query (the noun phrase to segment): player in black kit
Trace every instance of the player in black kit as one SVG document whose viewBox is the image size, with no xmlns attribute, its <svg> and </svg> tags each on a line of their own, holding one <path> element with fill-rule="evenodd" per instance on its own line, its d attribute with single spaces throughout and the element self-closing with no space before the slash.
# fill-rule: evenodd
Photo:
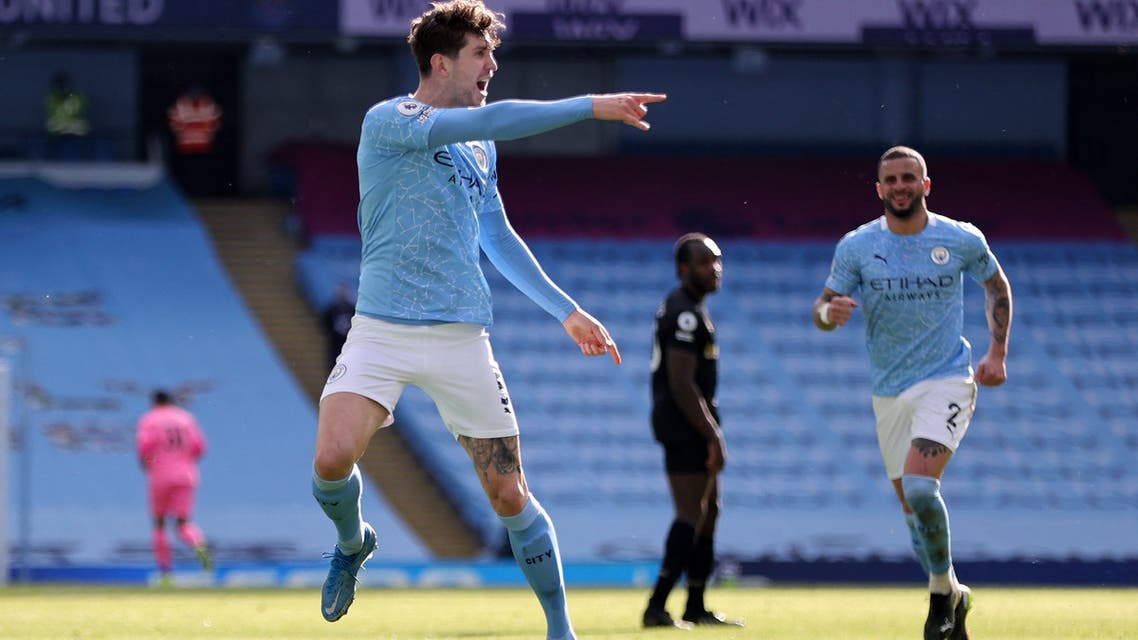
<svg viewBox="0 0 1138 640">
<path fill-rule="evenodd" d="M 703 302 L 706 295 L 719 290 L 722 276 L 721 250 L 714 241 L 702 233 L 688 233 L 675 242 L 674 255 L 680 286 L 672 291 L 657 311 L 652 359 L 653 431 L 664 450 L 666 471 L 675 509 L 675 518 L 666 539 L 664 556 L 654 589 L 642 619 L 645 627 L 689 627 L 693 625 L 743 625 L 706 609 L 703 592 L 714 565 L 713 539 L 720 506 L 718 476 L 726 462 L 726 450 L 715 399 L 718 357 L 714 326 Z M 688 595 L 682 621 L 675 621 L 664 607 L 671 590 L 686 572 Z"/>
</svg>

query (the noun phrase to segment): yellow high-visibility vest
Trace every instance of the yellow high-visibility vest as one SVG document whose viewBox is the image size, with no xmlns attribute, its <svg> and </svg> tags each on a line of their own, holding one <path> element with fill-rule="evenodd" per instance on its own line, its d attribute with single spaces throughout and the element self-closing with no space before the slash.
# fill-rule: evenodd
<svg viewBox="0 0 1138 640">
<path fill-rule="evenodd" d="M 69 91 L 51 91 L 46 97 L 46 129 L 49 134 L 56 135 L 71 135 L 82 136 L 87 134 L 90 128 L 86 115 L 86 99 L 82 94 Z"/>
</svg>

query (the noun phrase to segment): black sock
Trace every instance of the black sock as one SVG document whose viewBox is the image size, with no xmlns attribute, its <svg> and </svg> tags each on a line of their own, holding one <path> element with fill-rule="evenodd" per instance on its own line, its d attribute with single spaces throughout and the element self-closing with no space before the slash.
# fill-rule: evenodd
<svg viewBox="0 0 1138 640">
<path fill-rule="evenodd" d="M 692 525 L 676 520 L 672 525 L 667 537 L 664 556 L 653 593 L 649 601 L 649 608 L 664 609 L 668 596 L 681 576 L 690 556 L 694 540 L 695 529 Z"/>
<path fill-rule="evenodd" d="M 704 602 L 704 595 L 706 584 L 711 574 L 714 562 L 714 551 L 712 538 L 701 536 L 695 539 L 687 569 L 688 596 L 685 614 L 699 614 L 706 610 Z"/>
</svg>

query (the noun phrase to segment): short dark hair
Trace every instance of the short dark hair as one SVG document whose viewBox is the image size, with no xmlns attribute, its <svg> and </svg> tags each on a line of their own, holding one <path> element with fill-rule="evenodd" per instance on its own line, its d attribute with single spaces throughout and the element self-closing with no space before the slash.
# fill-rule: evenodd
<svg viewBox="0 0 1138 640">
<path fill-rule="evenodd" d="M 709 241 L 715 248 L 715 243 L 710 237 L 703 233 L 699 232 L 691 232 L 683 235 L 675 242 L 673 252 L 677 276 L 681 275 L 680 272 L 680 265 L 690 263 L 692 255 L 692 246 L 696 244 L 703 244 Z"/>
<path fill-rule="evenodd" d="M 695 242 L 701 242 L 706 239 L 708 239 L 708 235 L 698 232 L 691 232 L 683 235 L 676 241 L 673 250 L 674 257 L 676 264 L 685 263 L 690 260 L 691 253 L 691 249 L 690 245 Z"/>
<path fill-rule="evenodd" d="M 910 147 L 901 145 L 897 145 L 886 150 L 879 159 L 877 165 L 877 174 L 879 175 L 882 164 L 886 161 L 902 158 L 911 158 L 917 161 L 922 171 L 922 178 L 928 178 L 928 171 L 926 162 L 922 155 L 914 149 Z"/>
<path fill-rule="evenodd" d="M 431 73 L 431 58 L 436 52 L 455 59 L 463 46 L 467 32 L 487 37 L 492 47 L 496 47 L 501 42 L 499 34 L 505 27 L 503 15 L 488 9 L 481 0 L 452 0 L 448 2 L 433 2 L 431 8 L 412 21 L 408 38 L 408 42 L 420 74 L 425 77 Z"/>
<path fill-rule="evenodd" d="M 167 405 L 173 403 L 171 394 L 164 390 L 160 389 L 153 392 L 152 397 L 152 401 L 154 405 Z"/>
</svg>

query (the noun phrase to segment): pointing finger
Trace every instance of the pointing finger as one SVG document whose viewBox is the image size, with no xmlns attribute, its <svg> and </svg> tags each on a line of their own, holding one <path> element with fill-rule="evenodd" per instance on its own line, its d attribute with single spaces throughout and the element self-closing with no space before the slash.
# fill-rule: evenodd
<svg viewBox="0 0 1138 640">
<path fill-rule="evenodd" d="M 607 349 L 616 365 L 620 365 L 622 363 L 622 359 L 618 348 L 615 342 L 609 339 L 606 345 Z"/>
</svg>

